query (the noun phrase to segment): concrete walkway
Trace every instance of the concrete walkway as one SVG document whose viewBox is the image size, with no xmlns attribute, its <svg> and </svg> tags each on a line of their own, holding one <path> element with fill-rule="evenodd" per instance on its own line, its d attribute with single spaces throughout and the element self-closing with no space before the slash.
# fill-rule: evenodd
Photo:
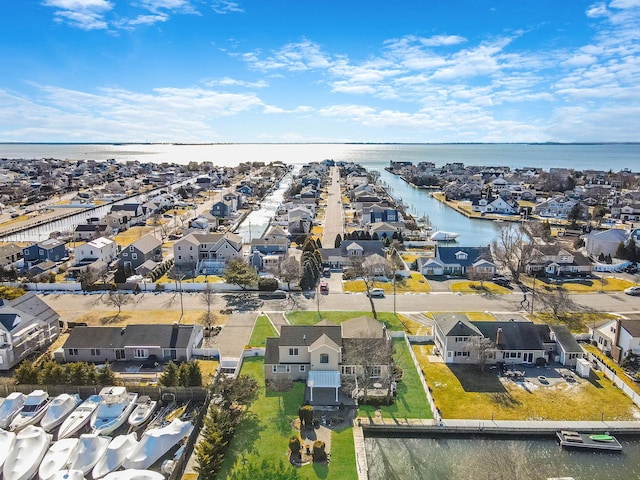
<svg viewBox="0 0 640 480">
<path fill-rule="evenodd" d="M 259 312 L 243 312 L 241 313 L 232 313 L 228 319 L 220 334 L 213 338 L 211 342 L 211 347 L 219 349 L 221 359 L 225 357 L 239 358 L 242 354 L 244 348 L 249 342 L 254 325 Z"/>
</svg>

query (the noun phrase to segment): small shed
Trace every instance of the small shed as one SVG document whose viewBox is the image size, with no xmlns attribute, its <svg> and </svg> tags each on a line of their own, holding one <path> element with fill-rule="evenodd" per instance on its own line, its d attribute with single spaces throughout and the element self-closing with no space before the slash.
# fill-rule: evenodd
<svg viewBox="0 0 640 480">
<path fill-rule="evenodd" d="M 585 378 L 589 378 L 591 369 L 591 365 L 589 361 L 587 359 L 583 358 L 579 358 L 577 359 L 576 368 L 576 372 L 580 377 Z"/>
</svg>

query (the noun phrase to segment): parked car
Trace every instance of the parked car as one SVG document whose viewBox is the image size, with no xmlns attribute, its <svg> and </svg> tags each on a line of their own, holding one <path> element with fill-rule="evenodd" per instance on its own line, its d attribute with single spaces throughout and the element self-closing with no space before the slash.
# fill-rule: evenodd
<svg viewBox="0 0 640 480">
<path fill-rule="evenodd" d="M 385 293 L 383 289 L 381 288 L 374 288 L 370 290 L 367 293 L 368 296 L 374 298 L 383 298 L 385 297 Z"/>
<path fill-rule="evenodd" d="M 327 282 L 323 281 L 320 284 L 320 292 L 324 293 L 328 293 L 329 291 L 329 286 Z"/>
<path fill-rule="evenodd" d="M 500 286 L 507 287 L 510 285 L 510 279 L 506 277 L 493 277 L 491 281 L 496 284 Z"/>
<path fill-rule="evenodd" d="M 624 293 L 628 295 L 635 296 L 640 296 L 640 286 L 633 286 L 624 290 Z"/>
<path fill-rule="evenodd" d="M 323 276 L 326 277 L 330 277 L 331 275 L 331 271 L 330 267 L 324 267 L 323 270 Z"/>
</svg>

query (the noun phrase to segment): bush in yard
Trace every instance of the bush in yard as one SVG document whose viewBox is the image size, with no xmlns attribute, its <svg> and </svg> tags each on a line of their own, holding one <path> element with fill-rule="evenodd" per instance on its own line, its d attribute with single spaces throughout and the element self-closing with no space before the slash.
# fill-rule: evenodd
<svg viewBox="0 0 640 480">
<path fill-rule="evenodd" d="M 311 426 L 313 421 L 313 407 L 310 405 L 304 405 L 299 408 L 298 413 L 299 419 L 300 417 L 301 428 L 307 426 Z"/>
<path fill-rule="evenodd" d="M 263 291 L 275 291 L 278 287 L 278 279 L 271 277 L 260 277 L 258 281 L 258 290 Z"/>
<path fill-rule="evenodd" d="M 320 440 L 316 440 L 313 445 L 313 452 L 312 456 L 314 462 L 325 462 L 327 459 L 327 455 L 325 449 L 325 442 Z"/>
<path fill-rule="evenodd" d="M 302 443 L 300 437 L 296 435 L 290 437 L 289 442 L 289 449 L 292 457 L 295 458 L 299 458 L 300 456 L 300 452 L 302 447 Z"/>
</svg>

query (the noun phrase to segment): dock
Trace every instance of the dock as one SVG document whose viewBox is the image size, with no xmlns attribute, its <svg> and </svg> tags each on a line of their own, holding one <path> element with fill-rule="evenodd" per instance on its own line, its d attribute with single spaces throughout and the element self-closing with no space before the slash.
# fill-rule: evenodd
<svg viewBox="0 0 640 480">
<path fill-rule="evenodd" d="M 574 431 L 563 430 L 556 433 L 558 439 L 561 446 L 565 448 L 574 448 L 590 450 L 604 450 L 618 452 L 622 452 L 622 446 L 615 437 L 607 435 L 591 435 Z M 593 437 L 603 437 L 603 439 L 599 440 Z"/>
</svg>

